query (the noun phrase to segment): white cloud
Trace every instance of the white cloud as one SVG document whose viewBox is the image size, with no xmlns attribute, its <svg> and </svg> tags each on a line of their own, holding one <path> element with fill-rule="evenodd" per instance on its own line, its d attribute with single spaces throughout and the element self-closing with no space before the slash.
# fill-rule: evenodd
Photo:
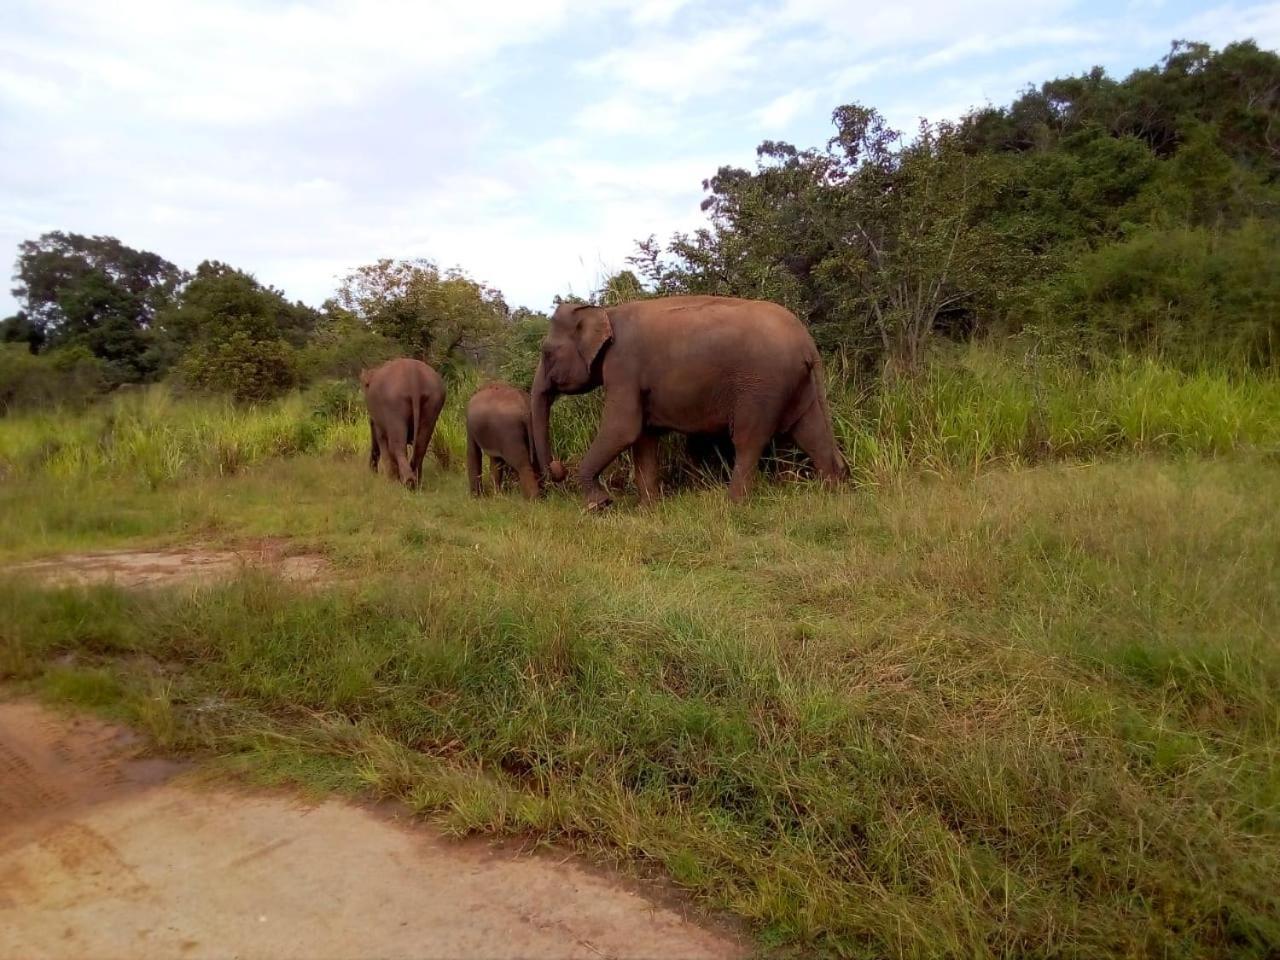
<svg viewBox="0 0 1280 960">
<path fill-rule="evenodd" d="M 850 3 L 845 0 L 785 0 L 780 16 L 783 23 L 818 25 L 828 38 L 838 37 L 841 49 L 848 51 L 873 51 L 892 47 L 915 48 L 987 31 L 998 34 L 1011 29 L 1021 29 L 1060 14 L 1074 6 L 1071 0 L 978 0 L 968 3 L 957 3 L 952 0 L 898 0 L 894 3 L 870 4 Z"/>
<path fill-rule="evenodd" d="M 180 120 L 198 116 L 202 123 L 256 124 L 328 105 L 350 105 L 370 96 L 398 77 L 427 74 L 438 76 L 554 32 L 568 11 L 568 0 L 510 0 L 481 4 L 456 0 L 424 3 L 390 0 L 315 5 L 193 0 L 177 4 L 162 0 L 125 0 L 110 4 L 85 4 L 72 0 L 43 0 L 28 7 L 27 17 L 56 29 L 56 41 L 40 43 L 12 34 L 0 44 L 0 52 L 19 74 L 40 76 L 83 102 L 111 100 L 128 108 Z"/>
<path fill-rule="evenodd" d="M 1094 30 L 1068 26 L 1048 26 L 1018 29 L 995 33 L 981 32 L 961 39 L 913 61 L 912 68 L 918 71 L 924 71 L 950 65 L 965 59 L 1004 50 L 1032 47 L 1060 46 L 1066 44 L 1081 44 L 1095 42 L 1099 34 Z"/>
<path fill-rule="evenodd" d="M 674 125 L 674 114 L 668 106 L 655 98 L 626 93 L 613 96 L 587 105 L 575 114 L 573 121 L 576 126 L 595 134 L 630 135 L 642 137 L 650 137 L 657 133 L 670 131 Z"/>
<path fill-rule="evenodd" d="M 646 26 L 661 25 L 667 23 L 682 9 L 688 5 L 689 0 L 647 0 L 630 5 L 630 15 L 631 21 L 638 26 Z"/>
<path fill-rule="evenodd" d="M 730 88 L 759 64 L 757 45 L 763 36 L 761 29 L 753 25 L 740 24 L 709 30 L 686 37 L 666 35 L 647 36 L 633 44 L 612 50 L 579 64 L 579 70 L 589 78 L 625 89 L 660 95 L 678 103 L 694 97 L 705 97 Z"/>
<path fill-rule="evenodd" d="M 1218 48 L 1236 40 L 1254 39 L 1261 48 L 1274 50 L 1280 47 L 1280 3 L 1270 2 L 1261 4 L 1242 6 L 1227 4 L 1206 10 L 1184 21 L 1177 36 L 1184 39 L 1205 41 Z"/>
<path fill-rule="evenodd" d="M 814 106 L 821 91 L 814 89 L 798 89 L 776 97 L 753 112 L 753 118 L 758 127 L 767 130 L 775 130 L 786 126 L 799 114 Z"/>
</svg>

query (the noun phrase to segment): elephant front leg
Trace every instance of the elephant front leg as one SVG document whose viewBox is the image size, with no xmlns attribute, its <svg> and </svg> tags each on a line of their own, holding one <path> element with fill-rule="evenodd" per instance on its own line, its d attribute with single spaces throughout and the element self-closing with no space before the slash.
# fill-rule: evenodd
<svg viewBox="0 0 1280 960">
<path fill-rule="evenodd" d="M 599 480 L 600 474 L 626 449 L 640 440 L 643 424 L 640 404 L 637 396 L 621 396 L 616 394 L 607 399 L 600 429 L 579 466 L 578 481 L 590 511 L 608 507 L 613 501 Z"/>
<path fill-rule="evenodd" d="M 729 497 L 732 502 L 742 502 L 749 494 L 758 469 L 760 459 L 770 438 L 767 433 L 755 434 L 735 435 L 733 439 L 734 445 L 734 466 L 729 487 Z"/>
</svg>

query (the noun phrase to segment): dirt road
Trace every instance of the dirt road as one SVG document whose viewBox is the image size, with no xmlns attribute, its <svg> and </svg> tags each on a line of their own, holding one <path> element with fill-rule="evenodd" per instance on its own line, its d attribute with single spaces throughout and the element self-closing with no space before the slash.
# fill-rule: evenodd
<svg viewBox="0 0 1280 960">
<path fill-rule="evenodd" d="M 604 957 L 729 958 L 746 952 L 731 935 L 691 924 L 674 909 L 576 863 L 541 857 L 517 857 L 479 844 L 447 842 L 427 830 L 341 801 L 309 806 L 284 794 L 258 794 L 186 784 L 173 763 L 140 757 L 140 743 L 131 733 L 87 719 L 69 719 L 27 702 L 0 703 L 0 958 L 295 958 L 599 958 Z"/>
</svg>

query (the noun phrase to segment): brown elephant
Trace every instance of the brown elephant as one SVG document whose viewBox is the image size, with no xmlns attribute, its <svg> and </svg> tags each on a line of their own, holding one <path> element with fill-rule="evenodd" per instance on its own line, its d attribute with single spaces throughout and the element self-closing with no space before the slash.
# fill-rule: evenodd
<svg viewBox="0 0 1280 960">
<path fill-rule="evenodd" d="M 478 496 L 482 493 L 482 462 L 484 454 L 489 456 L 492 481 L 495 491 L 500 490 L 505 472 L 514 471 L 518 477 L 523 495 L 529 499 L 537 498 L 541 491 L 540 473 L 533 448 L 528 394 L 507 383 L 491 383 L 481 387 L 469 400 L 466 411 L 467 451 L 467 469 L 472 494 Z"/>
<path fill-rule="evenodd" d="M 414 489 L 420 481 L 422 463 L 446 397 L 445 385 L 439 374 L 424 362 L 400 357 L 361 372 L 360 379 L 369 413 L 371 434 L 370 467 L 376 473 L 384 456 L 394 467 L 401 482 Z M 412 454 L 406 457 L 406 448 L 412 444 Z"/>
<path fill-rule="evenodd" d="M 578 480 L 591 510 L 609 505 L 610 497 L 599 481 L 600 473 L 624 450 L 632 447 L 636 481 L 643 503 L 658 496 L 658 434 L 672 430 L 688 434 L 730 433 L 735 462 L 728 493 L 737 502 L 749 492 L 763 449 L 774 435 L 787 434 L 810 456 L 819 474 L 829 483 L 842 479 L 848 473 L 835 441 L 822 378 L 822 363 L 808 329 L 789 311 L 774 303 L 713 296 L 681 296 L 628 302 L 614 307 L 562 304 L 552 316 L 532 388 L 532 420 L 536 458 L 557 481 L 565 474 L 562 464 L 551 457 L 549 427 L 550 408 L 558 394 L 579 394 L 604 386 L 606 394 L 602 423 L 578 470 Z"/>
</svg>

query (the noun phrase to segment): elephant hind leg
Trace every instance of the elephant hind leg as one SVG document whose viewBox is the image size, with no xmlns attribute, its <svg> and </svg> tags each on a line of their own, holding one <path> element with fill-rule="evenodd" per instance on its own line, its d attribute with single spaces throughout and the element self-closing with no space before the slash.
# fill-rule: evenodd
<svg viewBox="0 0 1280 960">
<path fill-rule="evenodd" d="M 468 436 L 467 443 L 467 470 L 470 489 L 473 496 L 481 496 L 483 492 L 482 472 L 483 468 L 483 452 L 472 436 Z"/>
<path fill-rule="evenodd" d="M 759 468 L 759 462 L 767 445 L 777 430 L 783 414 L 784 401 L 778 398 L 742 397 L 737 404 L 731 434 L 734 451 L 734 463 L 729 486 L 730 501 L 739 502 L 749 494 Z"/>
<path fill-rule="evenodd" d="M 371 438 L 369 462 L 370 468 L 373 473 L 377 474 L 382 453 L 382 442 L 380 439 L 380 432 L 374 420 L 371 417 L 369 421 Z"/>
<path fill-rule="evenodd" d="M 847 478 L 847 469 L 834 437 L 833 431 L 825 405 L 814 401 L 790 430 L 792 438 L 811 459 L 818 473 L 829 486 Z"/>
<path fill-rule="evenodd" d="M 500 493 L 502 489 L 507 472 L 505 462 L 501 457 L 495 456 L 490 456 L 490 467 L 491 483 L 495 493 Z"/>
<path fill-rule="evenodd" d="M 373 443 L 377 452 L 376 456 L 371 455 L 371 467 L 377 473 L 380 463 L 386 463 L 388 472 L 395 473 L 397 469 L 393 449 L 386 429 L 380 425 L 372 425 Z"/>
<path fill-rule="evenodd" d="M 428 397 L 419 399 L 419 408 L 416 426 L 412 440 L 413 448 L 411 471 L 415 484 L 420 480 L 422 464 L 434 433 L 435 426 L 443 404 L 440 399 Z"/>
<path fill-rule="evenodd" d="M 541 492 L 537 474 L 530 463 L 525 463 L 520 466 L 517 471 L 522 494 L 525 498 L 530 500 L 537 499 Z"/>
<path fill-rule="evenodd" d="M 632 453 L 635 477 L 641 503 L 645 505 L 653 503 L 660 496 L 659 469 L 659 438 L 650 434 L 642 434 L 632 448 Z"/>
<path fill-rule="evenodd" d="M 394 466 L 396 474 L 402 483 L 411 488 L 415 485 L 415 479 L 407 453 L 407 439 L 408 425 L 397 420 L 385 427 L 383 431 L 386 447 L 384 452 Z"/>
</svg>

